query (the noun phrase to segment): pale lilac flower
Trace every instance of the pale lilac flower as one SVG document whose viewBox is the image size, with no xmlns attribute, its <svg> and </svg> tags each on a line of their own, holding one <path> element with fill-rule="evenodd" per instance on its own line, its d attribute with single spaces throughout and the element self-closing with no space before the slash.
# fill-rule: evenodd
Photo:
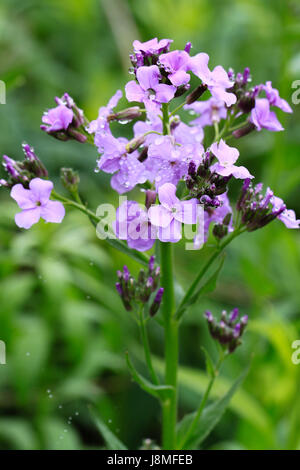
<svg viewBox="0 0 300 470">
<path fill-rule="evenodd" d="M 116 214 L 116 220 L 113 224 L 113 228 L 116 235 L 119 239 L 127 240 L 128 246 L 139 251 L 146 251 L 152 248 L 156 238 L 156 228 L 152 226 L 149 220 L 147 212 L 135 201 L 126 201 L 118 207 Z"/>
<path fill-rule="evenodd" d="M 291 113 L 293 112 L 290 106 L 286 100 L 282 99 L 279 95 L 279 91 L 276 89 L 272 87 L 272 83 L 271 81 L 267 81 L 265 85 L 261 85 L 261 89 L 265 91 L 266 95 L 267 98 L 271 106 L 274 106 L 279 108 L 283 111 L 287 113 Z"/>
<path fill-rule="evenodd" d="M 136 74 L 138 82 L 137 84 L 134 80 L 127 83 L 125 87 L 126 95 L 128 101 L 144 102 L 145 106 L 151 108 L 154 104 L 167 103 L 173 98 L 176 91 L 176 86 L 159 83 L 161 76 L 159 69 L 155 64 L 151 66 L 143 66 L 138 69 Z"/>
<path fill-rule="evenodd" d="M 190 70 L 197 76 L 202 80 L 203 84 L 207 85 L 213 97 L 224 102 L 228 106 L 233 105 L 237 100 L 236 96 L 232 93 L 226 91 L 226 89 L 230 89 L 234 83 L 230 80 L 226 71 L 222 66 L 216 66 L 211 72 L 208 66 L 209 56 L 205 53 L 200 53 L 195 56 L 190 58 Z"/>
<path fill-rule="evenodd" d="M 234 177 L 239 179 L 254 178 L 245 167 L 241 166 L 236 166 L 235 163 L 239 156 L 239 151 L 235 148 L 228 146 L 222 138 L 219 143 L 214 142 L 211 147 L 211 152 L 218 158 L 218 163 L 213 165 L 212 170 L 213 171 L 222 176 L 228 176 L 232 174 Z"/>
<path fill-rule="evenodd" d="M 259 132 L 263 127 L 270 131 L 280 131 L 284 130 L 281 124 L 278 120 L 274 111 L 270 111 L 270 104 L 268 99 L 265 98 L 255 99 L 255 106 L 251 112 L 250 120 L 256 127 Z"/>
<path fill-rule="evenodd" d="M 177 87 L 182 85 L 186 85 L 190 80 L 190 76 L 187 72 L 189 69 L 190 57 L 187 52 L 178 50 L 163 54 L 159 58 L 159 62 L 164 69 L 168 74 L 168 78 L 173 85 Z"/>
<path fill-rule="evenodd" d="M 102 155 L 97 163 L 99 169 L 107 173 L 115 173 L 111 180 L 111 185 L 120 195 L 134 188 L 137 184 L 145 182 L 146 178 L 145 168 L 143 164 L 137 160 L 138 152 L 127 153 L 126 147 L 128 140 L 124 138 L 116 138 L 108 133 L 98 133 L 97 131 L 95 138 L 95 143 L 97 146 L 100 154 Z"/>
<path fill-rule="evenodd" d="M 195 113 L 201 115 L 189 123 L 192 125 L 197 125 L 201 127 L 210 126 L 217 122 L 218 123 L 221 119 L 225 119 L 227 115 L 227 110 L 224 104 L 224 101 L 220 101 L 213 97 L 205 101 L 197 101 L 189 105 L 185 105 L 184 109 L 193 111 Z"/>
<path fill-rule="evenodd" d="M 180 146 L 176 146 L 173 138 L 169 136 L 157 137 L 149 146 L 148 151 L 148 157 L 145 162 L 145 166 L 148 172 L 148 179 L 155 182 L 157 188 L 167 182 L 173 183 L 175 186 L 181 178 L 186 174 L 188 166 L 188 161 L 185 159 Z"/>
<path fill-rule="evenodd" d="M 148 215 L 151 222 L 154 226 L 158 227 L 158 233 L 157 237 L 164 242 L 176 242 L 180 240 L 182 236 L 181 233 L 181 227 L 182 223 L 187 224 L 195 224 L 197 221 L 197 200 L 193 199 L 185 201 L 180 201 L 176 195 L 176 186 L 170 183 L 167 183 L 159 187 L 158 194 L 161 205 L 152 206 L 148 211 Z"/>
<path fill-rule="evenodd" d="M 46 131 L 48 133 L 62 131 L 67 130 L 71 123 L 73 119 L 73 111 L 63 104 L 61 104 L 56 107 L 49 109 L 42 117 L 42 122 L 46 125 L 41 125 L 41 129 Z"/>
<path fill-rule="evenodd" d="M 169 48 L 170 44 L 174 41 L 173 40 L 167 39 L 163 39 L 159 41 L 158 40 L 157 38 L 154 38 L 150 40 L 145 42 L 141 42 L 137 40 L 133 41 L 133 45 L 134 51 L 136 53 L 140 52 L 147 56 L 150 55 L 156 54 L 160 54 L 162 51 L 166 52 Z"/>
<path fill-rule="evenodd" d="M 300 228 L 300 219 L 296 219 L 296 215 L 294 210 L 293 210 L 286 209 L 281 212 L 280 213 L 277 217 L 281 222 L 283 222 L 286 227 L 290 229 L 295 229 Z M 270 201 L 273 206 L 273 209 L 275 212 L 279 210 L 284 205 L 285 205 L 282 199 L 278 197 L 274 196 L 273 196 Z"/>
<path fill-rule="evenodd" d="M 15 222 L 19 227 L 27 229 L 38 222 L 41 217 L 47 222 L 60 223 L 64 217 L 65 211 L 63 204 L 58 201 L 50 201 L 50 195 L 53 188 L 53 183 L 50 181 L 43 180 L 39 178 L 35 178 L 29 182 L 29 189 L 25 189 L 20 183 L 13 186 L 10 193 L 12 198 L 15 199 L 22 211 L 15 215 Z"/>
<path fill-rule="evenodd" d="M 109 125 L 107 119 L 107 117 L 111 114 L 113 110 L 117 105 L 119 101 L 122 97 L 122 92 L 121 90 L 117 90 L 117 91 L 111 98 L 106 106 L 104 106 L 100 107 L 98 117 L 96 120 L 91 121 L 87 129 L 87 131 L 91 134 L 97 132 L 95 131 L 104 132 L 108 132 L 109 130 Z"/>
</svg>

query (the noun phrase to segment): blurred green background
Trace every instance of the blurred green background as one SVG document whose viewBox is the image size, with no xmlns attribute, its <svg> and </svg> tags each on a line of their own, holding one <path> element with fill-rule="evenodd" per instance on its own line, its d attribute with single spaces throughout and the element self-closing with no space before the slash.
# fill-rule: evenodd
<svg viewBox="0 0 300 470">
<path fill-rule="evenodd" d="M 103 442 L 90 417 L 88 405 L 94 402 L 104 422 L 132 449 L 140 446 L 143 437 L 159 440 L 160 418 L 158 405 L 131 381 L 125 365 L 124 352 L 128 349 L 139 363 L 140 352 L 138 329 L 114 292 L 115 272 L 128 259 L 99 241 L 84 215 L 70 211 L 60 226 L 40 223 L 29 231 L 18 230 L 12 219 L 17 207 L 3 188 L 0 193 L 0 338 L 7 344 L 7 365 L 0 365 L 0 449 L 62 449 L 101 448 Z M 102 202 L 117 202 L 117 195 L 110 190 L 108 177 L 94 173 L 96 149 L 73 142 L 63 143 L 50 138 L 39 129 L 42 112 L 53 105 L 53 97 L 68 91 L 91 119 L 96 118 L 99 105 L 105 104 L 113 93 L 128 81 L 128 55 L 133 39 L 174 38 L 174 48 L 183 48 L 187 40 L 193 43 L 193 53 L 206 50 L 211 58 L 211 65 L 231 66 L 238 71 L 249 65 L 255 84 L 269 80 L 291 104 L 292 81 L 300 78 L 300 3 L 295 1 L 268 0 L 65 0 L 2 0 L 0 6 L 0 78 L 7 84 L 7 105 L 0 105 L 1 138 L 0 151 L 18 160 L 22 154 L 21 144 L 24 139 L 33 146 L 48 168 L 52 179 L 57 180 L 60 166 L 72 166 L 81 172 L 81 194 L 94 210 Z M 180 415 L 196 407 L 206 382 L 201 344 L 216 354 L 202 315 L 207 307 L 217 314 L 221 309 L 239 306 L 251 319 L 243 345 L 227 362 L 213 392 L 218 396 L 252 359 L 252 367 L 243 387 L 232 400 L 230 408 L 205 443 L 204 448 L 241 449 L 300 449 L 300 367 L 291 363 L 292 342 L 300 337 L 300 240 L 298 231 L 289 231 L 279 222 L 275 221 L 263 230 L 244 235 L 231 246 L 215 293 L 205 297 L 189 312 L 182 328 L 180 348 Z M 299 184 L 300 180 L 299 135 L 300 106 L 293 105 L 294 115 L 277 114 L 287 131 L 278 134 L 263 132 L 243 138 L 238 144 L 242 161 L 300 216 Z M 188 252 L 176 247 L 177 278 L 186 287 L 207 255 L 209 248 L 198 252 Z M 154 321 L 151 330 L 151 342 L 157 357 L 161 357 L 163 345 L 162 330 Z M 130 270 L 137 271 L 137 265 L 129 262 Z M 125 133 L 131 131 L 129 125 L 122 128 Z M 156 366 L 161 370 L 162 364 L 159 358 Z"/>
</svg>

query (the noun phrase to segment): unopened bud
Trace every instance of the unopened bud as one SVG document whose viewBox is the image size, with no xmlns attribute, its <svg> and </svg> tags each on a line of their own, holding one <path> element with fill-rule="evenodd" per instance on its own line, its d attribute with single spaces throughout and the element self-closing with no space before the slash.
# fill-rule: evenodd
<svg viewBox="0 0 300 470">
<path fill-rule="evenodd" d="M 128 121 L 135 119 L 136 119 L 142 116 L 142 112 L 138 106 L 134 106 L 136 107 L 132 107 L 119 111 L 119 112 L 108 115 L 107 120 L 110 121 L 116 120 L 121 122 Z"/>
<path fill-rule="evenodd" d="M 159 309 L 162 300 L 164 289 L 165 288 L 159 288 L 157 293 L 151 306 L 149 312 L 150 316 L 152 317 L 156 314 Z"/>
<path fill-rule="evenodd" d="M 198 100 L 207 89 L 207 85 L 203 84 L 202 84 L 199 86 L 189 94 L 186 98 L 186 104 L 190 105 L 191 104 Z"/>
<path fill-rule="evenodd" d="M 126 151 L 129 153 L 131 153 L 138 149 L 140 146 L 144 144 L 145 140 L 145 136 L 143 135 L 142 135 L 135 138 L 128 142 L 128 143 L 126 146 Z"/>
<path fill-rule="evenodd" d="M 236 130 L 232 133 L 235 138 L 240 138 L 248 134 L 254 130 L 255 130 L 255 126 L 254 124 L 249 122 L 248 124 L 240 129 Z"/>
<path fill-rule="evenodd" d="M 80 178 L 78 172 L 73 170 L 72 168 L 61 168 L 60 173 L 61 181 L 63 185 L 70 193 L 74 193 L 78 190 L 78 186 L 80 181 Z"/>
</svg>

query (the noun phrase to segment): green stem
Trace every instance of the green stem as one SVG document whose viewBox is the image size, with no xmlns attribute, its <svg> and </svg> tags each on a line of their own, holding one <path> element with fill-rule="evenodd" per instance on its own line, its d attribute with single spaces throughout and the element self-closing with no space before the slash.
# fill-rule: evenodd
<svg viewBox="0 0 300 470">
<path fill-rule="evenodd" d="M 209 268 L 212 264 L 222 252 L 229 243 L 240 234 L 242 233 L 242 229 L 236 229 L 222 242 L 200 270 L 182 300 L 177 310 L 175 315 L 178 321 L 184 313 L 184 306 L 190 298 L 194 293 L 199 283 Z"/>
<path fill-rule="evenodd" d="M 184 101 L 173 110 L 172 111 L 170 114 L 170 116 L 172 116 L 178 112 L 179 110 L 183 108 L 183 106 L 187 103 Z"/>
<path fill-rule="evenodd" d="M 162 431 L 163 449 L 168 450 L 174 450 L 176 446 L 176 433 L 177 411 L 177 380 L 178 358 L 178 323 L 174 318 L 175 305 L 173 273 L 172 247 L 171 243 L 166 243 L 160 242 L 161 266 L 161 284 L 164 289 L 162 309 L 164 319 L 165 337 L 165 384 L 173 387 L 174 391 L 171 397 L 163 402 L 163 427 Z"/>
<path fill-rule="evenodd" d="M 218 362 L 215 368 L 214 373 L 210 380 L 208 384 L 197 411 L 195 417 L 187 431 L 182 442 L 179 447 L 179 449 L 183 449 L 193 435 L 196 429 L 198 424 L 204 408 L 208 399 L 215 380 L 219 373 L 223 360 L 225 359 L 224 352 L 222 351 L 219 358 Z"/>
<path fill-rule="evenodd" d="M 157 376 L 153 367 L 148 337 L 146 327 L 144 320 L 144 310 L 143 305 L 140 309 L 139 313 L 140 327 L 142 340 L 144 348 L 144 352 L 146 361 L 148 368 L 152 381 L 155 385 L 159 385 L 159 381 Z"/>
</svg>

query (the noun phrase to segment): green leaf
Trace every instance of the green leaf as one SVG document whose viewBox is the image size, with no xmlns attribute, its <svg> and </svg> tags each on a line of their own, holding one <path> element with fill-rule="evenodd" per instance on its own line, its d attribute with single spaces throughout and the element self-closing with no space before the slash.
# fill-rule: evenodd
<svg viewBox="0 0 300 470">
<path fill-rule="evenodd" d="M 210 377 L 214 377 L 215 375 L 215 367 L 213 362 L 207 350 L 203 347 L 201 347 L 202 351 L 204 352 L 206 363 L 206 368 L 207 372 Z"/>
<path fill-rule="evenodd" d="M 148 393 L 163 401 L 170 397 L 170 394 L 173 393 L 173 387 L 165 385 L 155 385 L 146 379 L 139 373 L 136 370 L 130 361 L 128 353 L 126 353 L 126 361 L 133 378 L 138 384 L 144 390 Z"/>
<path fill-rule="evenodd" d="M 249 366 L 245 370 L 234 383 L 226 394 L 222 398 L 207 406 L 203 411 L 195 433 L 185 443 L 185 437 L 188 430 L 196 415 L 196 411 L 185 416 L 178 425 L 177 430 L 177 442 L 181 444 L 180 448 L 184 447 L 186 449 L 196 449 L 201 443 L 210 433 L 218 423 L 225 411 L 232 397 L 243 380 L 249 371 Z"/>
<path fill-rule="evenodd" d="M 217 268 L 214 272 L 198 289 L 195 294 L 188 298 L 180 307 L 176 313 L 177 318 L 181 318 L 185 311 L 188 307 L 196 302 L 200 296 L 211 292 L 215 290 L 217 281 L 225 260 L 225 255 L 223 255 Z"/>
<path fill-rule="evenodd" d="M 127 448 L 114 434 L 99 417 L 96 413 L 96 412 L 92 410 L 92 417 L 106 444 L 108 450 L 127 450 Z"/>
</svg>

